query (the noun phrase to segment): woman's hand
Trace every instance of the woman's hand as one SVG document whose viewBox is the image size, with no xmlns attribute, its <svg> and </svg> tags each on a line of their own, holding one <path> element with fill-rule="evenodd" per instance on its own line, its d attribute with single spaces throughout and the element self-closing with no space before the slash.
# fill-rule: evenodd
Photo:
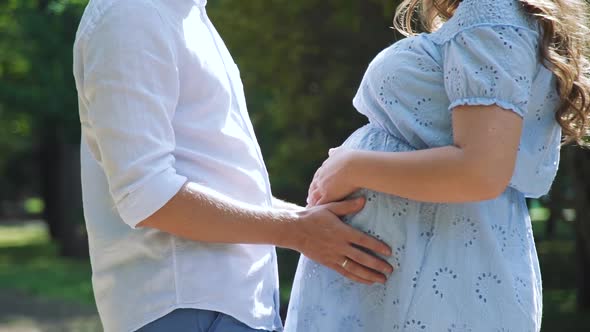
<svg viewBox="0 0 590 332">
<path fill-rule="evenodd" d="M 351 161 L 355 158 L 356 151 L 346 148 L 340 147 L 329 150 L 329 157 L 316 172 L 309 189 L 307 203 L 311 206 L 320 205 L 341 200 L 359 189 L 352 181 Z"/>
</svg>

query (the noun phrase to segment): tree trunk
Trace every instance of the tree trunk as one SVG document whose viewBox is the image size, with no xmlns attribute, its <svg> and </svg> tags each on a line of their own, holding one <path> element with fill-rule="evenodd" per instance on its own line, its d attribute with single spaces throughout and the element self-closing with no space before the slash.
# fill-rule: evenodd
<svg viewBox="0 0 590 332">
<path fill-rule="evenodd" d="M 60 195 L 58 174 L 61 167 L 60 163 L 62 151 L 60 150 L 61 142 L 58 132 L 49 123 L 45 128 L 41 129 L 39 149 L 39 156 L 40 186 L 41 194 L 45 206 L 43 215 L 44 219 L 47 223 L 51 239 L 58 241 L 63 231 L 63 226 L 61 222 L 64 221 L 63 212 L 60 208 L 59 199 Z"/>
<path fill-rule="evenodd" d="M 563 198 L 562 187 L 562 182 L 560 176 L 558 175 L 554 184 L 553 185 L 554 189 L 550 192 L 549 199 L 547 203 L 547 206 L 550 212 L 549 218 L 546 223 L 545 234 L 545 239 L 548 240 L 554 238 L 556 226 L 562 217 L 562 209 L 566 203 Z"/>
<path fill-rule="evenodd" d="M 64 221 L 63 223 L 67 230 L 65 238 L 60 239 L 63 256 L 74 257 L 85 258 L 89 256 L 87 238 L 85 229 L 82 202 L 82 198 L 80 172 L 80 144 L 62 143 L 62 147 L 60 183 L 60 205 L 63 212 Z"/>
<path fill-rule="evenodd" d="M 51 238 L 58 244 L 61 256 L 69 257 L 88 257 L 87 241 L 83 233 L 80 182 L 79 152 L 77 145 L 69 145 L 64 142 L 60 126 L 47 122 L 40 135 L 41 140 L 40 145 L 39 160 L 41 187 L 41 194 L 45 203 L 44 218 L 47 223 Z"/>
<path fill-rule="evenodd" d="M 586 245 L 587 241 L 580 232 L 576 232 L 576 242 L 577 274 L 577 283 L 578 287 L 577 294 L 577 298 L 578 308 L 584 310 L 590 309 L 590 256 L 586 249 Z"/>
<path fill-rule="evenodd" d="M 577 260 L 577 279 L 578 287 L 577 300 L 579 309 L 590 309 L 590 220 L 589 216 L 590 212 L 590 151 L 586 150 L 576 149 L 570 147 L 565 149 L 563 154 L 567 170 L 573 177 L 571 184 L 574 188 L 575 194 L 576 220 L 575 219 Z"/>
</svg>

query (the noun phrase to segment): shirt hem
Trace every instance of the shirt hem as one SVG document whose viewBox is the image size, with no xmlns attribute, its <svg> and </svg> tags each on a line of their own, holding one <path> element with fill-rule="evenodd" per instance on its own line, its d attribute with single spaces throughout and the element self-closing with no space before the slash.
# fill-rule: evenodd
<svg viewBox="0 0 590 332">
<path fill-rule="evenodd" d="M 283 327 L 281 324 L 280 326 L 272 325 L 268 326 L 252 324 L 244 321 L 232 315 L 225 310 L 213 305 L 208 305 L 197 302 L 182 302 L 184 303 L 179 303 L 169 306 L 165 309 L 152 313 L 146 315 L 152 317 L 145 320 L 133 327 L 129 329 L 125 329 L 125 331 L 130 332 L 134 332 L 147 325 L 169 314 L 175 310 L 180 309 L 185 309 L 208 310 L 219 312 L 233 317 L 244 324 L 254 329 L 259 329 L 269 331 L 283 332 Z"/>
</svg>

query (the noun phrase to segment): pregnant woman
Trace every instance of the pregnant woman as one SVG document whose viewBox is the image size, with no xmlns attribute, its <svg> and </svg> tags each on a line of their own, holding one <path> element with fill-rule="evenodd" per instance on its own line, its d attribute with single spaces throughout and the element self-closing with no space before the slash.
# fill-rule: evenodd
<svg viewBox="0 0 590 332">
<path fill-rule="evenodd" d="M 355 108 L 369 119 L 369 124 L 359 129 L 339 148 L 331 151 L 328 159 L 314 176 L 308 200 L 311 205 L 339 200 L 351 194 L 366 196 L 366 209 L 344 221 L 390 244 L 394 254 L 388 261 L 396 270 L 381 285 L 368 282 L 377 271 L 364 270 L 352 257 L 342 257 L 340 274 L 302 257 L 297 271 L 286 326 L 286 332 L 422 331 L 527 332 L 540 330 L 542 306 L 541 277 L 525 197 L 538 197 L 548 192 L 558 167 L 561 138 L 581 143 L 589 128 L 590 86 L 588 78 L 586 13 L 590 12 L 586 2 L 579 0 L 405 0 L 396 14 L 396 26 L 410 35 L 381 52 L 369 66 L 354 102 Z M 426 33 L 412 34 L 412 18 L 416 8 L 421 8 Z M 367 277 L 356 283 L 344 278 L 351 270 Z"/>
</svg>

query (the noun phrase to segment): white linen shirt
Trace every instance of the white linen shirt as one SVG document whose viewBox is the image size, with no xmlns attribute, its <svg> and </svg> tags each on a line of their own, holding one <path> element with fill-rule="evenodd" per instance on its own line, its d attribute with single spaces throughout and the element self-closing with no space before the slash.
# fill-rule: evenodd
<svg viewBox="0 0 590 332">
<path fill-rule="evenodd" d="M 133 331 L 178 308 L 195 308 L 223 312 L 256 329 L 280 330 L 277 263 L 274 246 L 210 244 L 187 241 L 153 229 L 136 228 L 137 224 L 165 205 L 179 190 L 187 180 L 199 183 L 237 200 L 265 207 L 271 206 L 271 195 L 267 172 L 248 115 L 239 72 L 227 49 L 206 15 L 206 0 L 91 0 L 82 17 L 74 47 L 74 74 L 79 95 L 79 112 L 82 129 L 81 161 L 84 211 L 89 239 L 95 299 L 106 332 Z"/>
</svg>

